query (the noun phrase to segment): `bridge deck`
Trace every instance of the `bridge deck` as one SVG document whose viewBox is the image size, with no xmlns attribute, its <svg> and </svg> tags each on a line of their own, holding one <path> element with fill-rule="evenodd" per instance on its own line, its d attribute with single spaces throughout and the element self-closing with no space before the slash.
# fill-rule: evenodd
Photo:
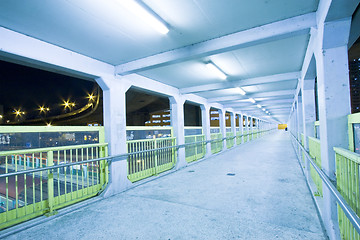
<svg viewBox="0 0 360 240">
<path fill-rule="evenodd" d="M 321 225 L 310 194 L 292 148 L 289 134 L 282 132 L 276 132 L 181 170 L 140 186 L 121 194 L 97 202 L 75 211 L 11 236 L 6 239 L 325 239 Z"/>
</svg>

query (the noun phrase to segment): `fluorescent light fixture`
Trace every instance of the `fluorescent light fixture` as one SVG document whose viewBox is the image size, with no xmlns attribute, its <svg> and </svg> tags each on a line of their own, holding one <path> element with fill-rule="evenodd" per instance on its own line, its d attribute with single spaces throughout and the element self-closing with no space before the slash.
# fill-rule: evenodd
<svg viewBox="0 0 360 240">
<path fill-rule="evenodd" d="M 238 92 L 242 95 L 246 95 L 246 93 L 242 88 L 238 87 L 236 88 Z"/>
<path fill-rule="evenodd" d="M 264 111 L 266 111 L 266 109 L 264 108 L 261 109 Z"/>
<path fill-rule="evenodd" d="M 213 63 L 212 62 L 208 62 L 207 64 L 206 62 L 206 67 L 215 75 L 216 75 L 223 80 L 225 80 L 227 77 L 225 73 L 218 67 Z"/>
<path fill-rule="evenodd" d="M 255 103 L 256 102 L 253 98 L 249 98 L 250 102 Z"/>
<path fill-rule="evenodd" d="M 258 108 L 262 108 L 262 106 L 258 104 L 256 105 Z"/>
<path fill-rule="evenodd" d="M 150 10 L 140 4 L 135 0 L 120 0 L 119 3 L 121 4 L 130 11 L 141 19 L 147 24 L 159 32 L 165 35 L 169 32 L 169 30 L 165 23 L 162 22 L 160 18 L 154 13 Z"/>
</svg>

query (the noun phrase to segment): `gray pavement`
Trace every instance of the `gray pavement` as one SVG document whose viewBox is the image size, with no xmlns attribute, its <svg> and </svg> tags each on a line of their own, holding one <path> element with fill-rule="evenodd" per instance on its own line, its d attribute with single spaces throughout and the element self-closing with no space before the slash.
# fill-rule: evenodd
<svg viewBox="0 0 360 240">
<path fill-rule="evenodd" d="M 238 147 L 178 171 L 142 185 L 123 193 L 97 202 L 75 211 L 11 236 L 5 239 L 167 239 L 303 239 L 325 239 L 321 225 L 313 202 L 290 142 L 290 135 L 282 131 L 273 133 L 262 138 Z"/>
</svg>

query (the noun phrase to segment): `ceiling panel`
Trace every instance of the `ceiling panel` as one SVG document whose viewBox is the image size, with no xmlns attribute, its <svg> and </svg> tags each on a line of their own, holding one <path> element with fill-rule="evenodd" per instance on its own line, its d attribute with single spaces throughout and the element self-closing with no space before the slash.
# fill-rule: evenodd
<svg viewBox="0 0 360 240">
<path fill-rule="evenodd" d="M 276 0 L 272 1 L 264 0 L 241 1 L 235 0 L 174 0 L 170 1 L 156 0 L 144 0 L 144 2 L 166 21 L 170 24 L 172 30 L 166 35 L 162 35 L 156 32 L 138 19 L 118 3 L 122 0 L 92 1 L 84 0 L 70 1 L 38 0 L 24 1 L 2 0 L 0 4 L 0 26 L 22 33 L 82 54 L 116 65 L 136 59 L 199 42 L 291 17 L 316 11 L 318 4 L 318 0 L 306 0 L 298 1 Z"/>
</svg>

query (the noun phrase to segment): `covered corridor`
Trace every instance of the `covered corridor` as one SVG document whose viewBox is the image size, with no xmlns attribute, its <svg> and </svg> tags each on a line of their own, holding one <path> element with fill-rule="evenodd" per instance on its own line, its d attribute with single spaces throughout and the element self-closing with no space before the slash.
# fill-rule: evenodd
<svg viewBox="0 0 360 240">
<path fill-rule="evenodd" d="M 37 225 L 4 239 L 314 239 L 326 239 L 313 201 L 290 140 L 290 133 L 283 131 L 276 131 L 264 137 L 237 147 L 191 165 L 176 172 L 168 174 L 117 195 L 88 204 L 87 206 L 63 215 L 61 209 L 59 216 L 42 224 L 36 224 L 41 218 L 28 223 Z"/>
</svg>

